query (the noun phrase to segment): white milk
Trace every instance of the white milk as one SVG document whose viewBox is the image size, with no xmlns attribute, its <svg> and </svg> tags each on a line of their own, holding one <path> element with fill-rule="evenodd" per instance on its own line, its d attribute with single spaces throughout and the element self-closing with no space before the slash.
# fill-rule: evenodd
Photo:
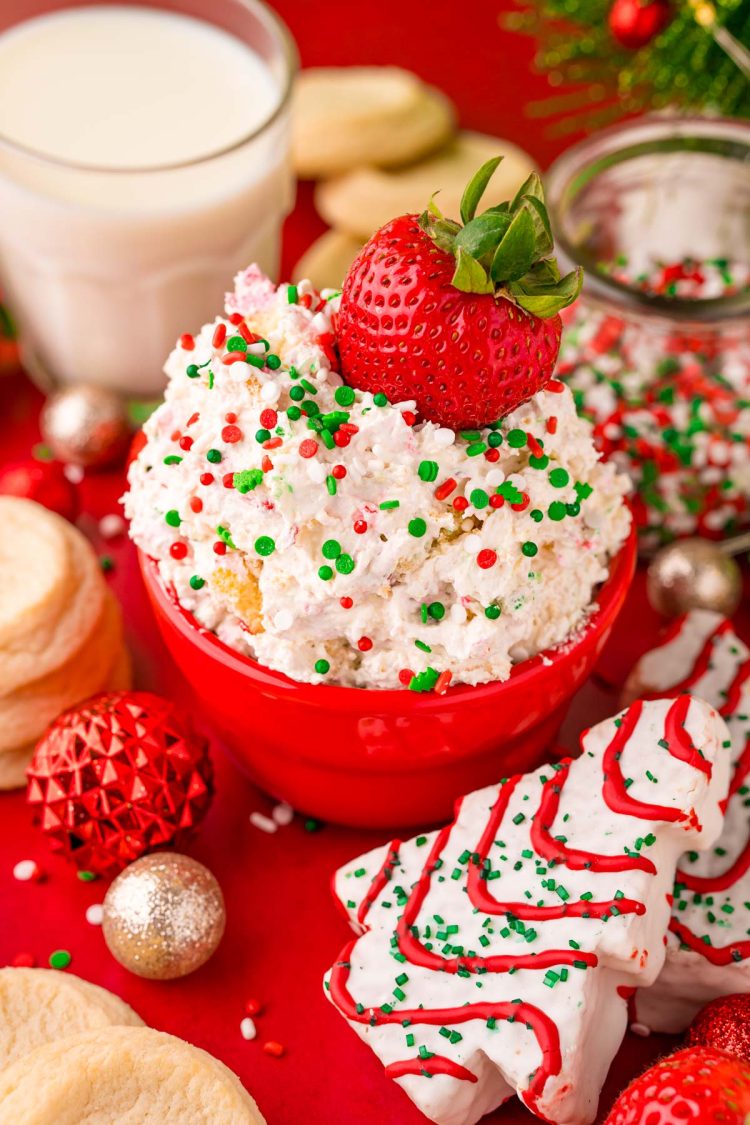
<svg viewBox="0 0 750 1125">
<path fill-rule="evenodd" d="M 28 363 L 56 380 L 98 382 L 136 395 L 157 392 L 163 383 L 161 367 L 179 332 L 196 329 L 216 311 L 235 271 L 253 260 L 273 275 L 278 265 L 280 225 L 292 202 L 292 185 L 288 162 L 288 110 L 282 103 L 290 69 L 280 36 L 271 65 L 242 41 L 209 23 L 166 11 L 128 6 L 100 6 L 55 12 L 26 21 L 0 35 L 0 278 L 20 325 Z"/>
</svg>

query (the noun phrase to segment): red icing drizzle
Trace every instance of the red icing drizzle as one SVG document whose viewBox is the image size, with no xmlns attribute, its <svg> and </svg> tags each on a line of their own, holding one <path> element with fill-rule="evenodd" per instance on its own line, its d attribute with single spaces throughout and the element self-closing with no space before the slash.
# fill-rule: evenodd
<svg viewBox="0 0 750 1125">
<path fill-rule="evenodd" d="M 428 1059 L 423 1059 L 419 1057 L 399 1061 L 389 1064 L 385 1068 L 385 1074 L 394 1079 L 408 1075 L 417 1075 L 432 1076 L 438 1074 L 445 1074 L 457 1079 L 475 1083 L 479 1080 L 474 1073 L 454 1061 L 443 1056 L 434 1055 Z"/>
<path fill-rule="evenodd" d="M 357 921 L 360 925 L 364 925 L 365 919 L 370 908 L 390 880 L 394 869 L 398 862 L 401 843 L 399 839 L 394 839 L 388 847 L 386 857 L 379 871 L 373 879 L 369 888 L 359 907 L 357 914 Z"/>
<path fill-rule="evenodd" d="M 707 671 L 713 652 L 713 648 L 717 640 L 731 630 L 731 622 L 724 618 L 706 639 L 700 652 L 697 657 L 689 674 L 681 681 L 669 688 L 671 694 L 676 694 L 688 691 Z M 665 644 L 680 634 L 687 618 L 682 618 L 669 633 L 664 642 Z"/>
<path fill-rule="evenodd" d="M 673 917 L 668 928 L 678 937 L 681 942 L 716 966 L 725 966 L 737 963 L 750 957 L 750 940 L 739 941 L 723 947 L 709 946 L 683 924 Z"/>
<path fill-rule="evenodd" d="M 475 1019 L 486 1021 L 490 1019 L 525 1023 L 533 1030 L 542 1054 L 542 1062 L 522 1096 L 527 1105 L 533 1110 L 549 1077 L 559 1074 L 562 1063 L 558 1031 L 554 1022 L 536 1006 L 525 1003 L 500 1002 L 496 1003 L 482 1002 L 444 1009 L 400 1009 L 386 1013 L 379 1009 L 365 1009 L 359 1012 L 347 985 L 350 972 L 350 958 L 356 944 L 356 938 L 346 946 L 331 971 L 330 994 L 335 1005 L 349 1021 L 371 1025 L 401 1025 L 405 1019 L 414 1024 L 438 1026 L 460 1023 Z"/>
</svg>

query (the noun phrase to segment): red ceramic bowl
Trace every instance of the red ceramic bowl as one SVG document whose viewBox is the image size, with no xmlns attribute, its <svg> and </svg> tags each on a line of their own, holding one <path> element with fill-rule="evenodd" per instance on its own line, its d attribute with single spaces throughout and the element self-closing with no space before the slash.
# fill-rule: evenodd
<svg viewBox="0 0 750 1125">
<path fill-rule="evenodd" d="M 456 797 L 511 774 L 536 768 L 555 739 L 568 702 L 592 670 L 625 599 L 635 567 L 636 544 L 634 532 L 610 566 L 610 575 L 597 594 L 596 608 L 583 631 L 574 640 L 515 666 L 507 681 L 449 688 L 443 696 L 298 683 L 237 653 L 201 627 L 162 586 L 154 561 L 140 554 L 141 569 L 162 636 L 204 713 L 235 759 L 259 786 L 301 811 L 327 821 L 363 827 L 390 827 L 435 822 L 449 817 Z"/>
</svg>

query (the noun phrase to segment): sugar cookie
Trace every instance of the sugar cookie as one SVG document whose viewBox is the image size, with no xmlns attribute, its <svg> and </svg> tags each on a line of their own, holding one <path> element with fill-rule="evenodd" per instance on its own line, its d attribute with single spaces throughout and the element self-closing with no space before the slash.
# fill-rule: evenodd
<svg viewBox="0 0 750 1125">
<path fill-rule="evenodd" d="M 331 225 L 364 241 L 377 229 L 397 215 L 422 211 L 433 193 L 439 190 L 436 201 L 446 217 L 458 218 L 461 195 L 467 182 L 479 166 L 492 157 L 504 153 L 504 158 L 490 181 L 483 203 L 491 206 L 511 197 L 533 168 L 533 161 L 524 151 L 505 140 L 473 132 L 460 132 L 452 142 L 428 159 L 409 167 L 393 171 L 364 167 L 319 185 L 316 190 L 316 204 L 323 218 Z"/>
<path fill-rule="evenodd" d="M 339 289 L 350 266 L 363 244 L 362 240 L 336 230 L 329 230 L 314 242 L 299 260 L 293 272 L 293 280 L 298 281 L 305 279 L 310 280 L 316 289 Z"/>
<path fill-rule="evenodd" d="M 454 128 L 454 112 L 451 103 L 440 91 L 423 83 L 413 73 L 394 67 L 352 67 L 339 68 L 313 68 L 303 71 L 298 78 L 294 96 L 292 153 L 295 170 L 301 178 L 316 178 L 337 175 L 364 164 L 388 167 L 407 163 L 435 150 L 451 136 Z"/>
<path fill-rule="evenodd" d="M 79 1032 L 99 1029 L 113 1025 L 142 1025 L 140 1017 L 120 998 L 104 989 L 73 975 L 49 969 L 17 968 L 2 968 L 0 972 L 0 1070 L 45 1044 Z"/>
<path fill-rule="evenodd" d="M 129 686 L 129 670 L 124 646 L 120 608 L 104 580 L 95 552 L 80 532 L 68 522 L 32 501 L 4 496 L 0 498 L 0 742 L 0 789 L 23 784 L 23 770 L 36 740 L 62 710 L 104 689 Z"/>
<path fill-rule="evenodd" d="M 204 1051 L 173 1036 L 144 1027 L 106 1027 L 51 1042 L 14 1063 L 0 1074 L 0 1125 L 108 1125 L 265 1125 L 263 1116 L 236 1076 L 223 1064 Z"/>
</svg>

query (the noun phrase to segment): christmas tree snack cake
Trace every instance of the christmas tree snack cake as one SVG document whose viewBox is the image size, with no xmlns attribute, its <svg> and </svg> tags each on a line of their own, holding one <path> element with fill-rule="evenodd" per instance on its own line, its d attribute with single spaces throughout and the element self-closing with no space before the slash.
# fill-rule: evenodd
<svg viewBox="0 0 750 1125">
<path fill-rule="evenodd" d="M 358 936 L 344 948 L 325 979 L 326 995 L 426 1116 L 440 1125 L 469 1125 L 516 1094 L 535 1115 L 557 1125 L 581 1125 L 594 1120 L 600 1089 L 626 1029 L 628 999 L 637 987 L 653 983 L 662 967 L 675 868 L 685 848 L 703 853 L 718 838 L 729 778 L 728 730 L 715 709 L 684 694 L 676 699 L 639 703 L 583 734 L 579 759 L 563 761 L 470 794 L 457 804 L 454 821 L 443 829 L 377 848 L 337 871 L 333 889 Z"/>
<path fill-rule="evenodd" d="M 636 1021 L 656 1031 L 682 1031 L 706 1002 L 718 996 L 750 991 L 750 690 L 750 649 L 736 636 L 730 621 L 711 611 L 695 610 L 675 623 L 658 646 L 644 656 L 634 670 L 627 689 L 630 694 L 674 695 L 683 691 L 699 697 L 716 707 L 725 718 L 732 740 L 732 773 L 724 827 L 719 840 L 704 854 L 691 849 L 679 860 L 665 966 L 656 984 L 635 997 Z"/>
<path fill-rule="evenodd" d="M 580 278 L 557 271 L 540 182 L 532 174 L 513 200 L 478 215 L 478 201 L 499 162 L 485 164 L 463 194 L 460 223 L 443 217 L 433 203 L 424 214 L 396 218 L 376 234 L 353 265 L 341 292 L 316 292 L 308 282 L 275 286 L 254 267 L 239 274 L 223 315 L 194 335 L 185 334 L 165 365 L 169 380 L 164 403 L 145 425 L 146 444 L 131 467 L 125 505 L 136 544 L 156 561 L 162 581 L 197 621 L 231 647 L 298 681 L 366 688 L 443 692 L 451 684 L 507 679 L 514 664 L 567 640 L 585 625 L 593 597 L 630 530 L 625 478 L 599 460 L 588 423 L 577 417 L 571 392 L 551 376 L 562 328 L 558 311 L 576 296 Z"/>
</svg>

